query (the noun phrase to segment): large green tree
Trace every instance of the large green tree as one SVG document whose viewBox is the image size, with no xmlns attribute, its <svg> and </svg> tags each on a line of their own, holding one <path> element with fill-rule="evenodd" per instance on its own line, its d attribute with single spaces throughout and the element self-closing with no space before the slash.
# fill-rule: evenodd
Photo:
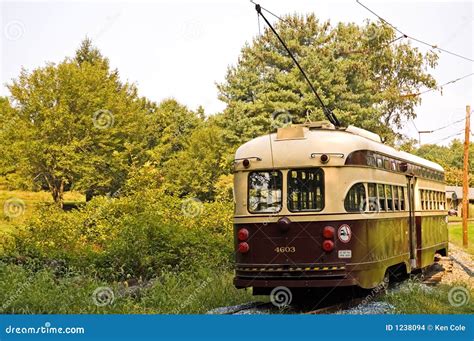
<svg viewBox="0 0 474 341">
<path fill-rule="evenodd" d="M 436 82 L 427 72 L 428 68 L 436 66 L 437 55 L 431 51 L 423 54 L 403 39 L 397 39 L 393 29 L 380 23 L 367 23 L 361 26 L 351 23 L 340 23 L 334 27 L 328 22 L 321 22 L 312 14 L 304 17 L 296 15 L 287 16 L 275 24 L 276 29 L 307 73 L 324 102 L 331 108 L 345 125 L 353 124 L 380 134 L 385 142 L 393 143 L 397 136 L 395 132 L 402 127 L 404 120 L 415 117 L 415 106 L 421 102 L 420 97 L 411 95 L 424 88 L 435 88 Z M 304 122 L 308 116 L 313 120 L 324 119 L 321 108 L 302 76 L 279 41 L 268 28 L 265 32 L 243 47 L 237 64 L 229 68 L 224 82 L 218 85 L 220 99 L 227 103 L 222 124 L 232 132 L 228 139 L 238 144 L 276 128 L 272 119 L 284 112 L 286 122 L 290 116 L 293 123 Z"/>
<path fill-rule="evenodd" d="M 187 141 L 194 130 L 202 124 L 204 117 L 202 108 L 195 112 L 182 105 L 172 98 L 163 100 L 154 111 L 151 119 L 152 124 L 149 127 L 147 134 L 153 137 L 153 147 L 147 153 L 157 166 L 161 167 L 176 153 L 182 151 L 185 147 Z"/>
<path fill-rule="evenodd" d="M 195 129 L 187 140 L 182 150 L 176 153 L 164 164 L 163 171 L 165 180 L 164 185 L 165 189 L 169 192 L 179 196 L 193 196 L 203 200 L 214 200 L 216 192 L 221 192 L 221 188 L 216 187 L 218 183 L 222 183 L 221 175 L 230 173 L 232 153 L 224 138 L 225 132 L 219 127 L 211 120 L 204 122 L 196 129 Z"/>
<path fill-rule="evenodd" d="M 10 136 L 10 142 L 6 147 L 15 158 L 15 168 L 26 177 L 33 179 L 51 192 L 54 200 L 61 205 L 64 191 L 72 186 L 89 194 L 105 193 L 117 191 L 126 179 L 129 165 L 145 158 L 143 150 L 154 145 L 154 137 L 144 134 L 152 123 L 150 119 L 155 106 L 137 95 L 137 90 L 133 84 L 120 82 L 118 71 L 110 69 L 108 60 L 86 39 L 76 53 L 75 58 L 67 58 L 59 64 L 47 64 L 30 72 L 22 70 L 20 76 L 8 85 L 14 110 L 8 111 L 3 118 L 8 124 L 3 125 L 3 134 Z"/>
<path fill-rule="evenodd" d="M 428 144 L 423 145 L 413 152 L 419 156 L 440 164 L 445 170 L 446 180 L 447 184 L 452 185 L 462 186 L 462 182 L 463 174 L 462 170 L 463 166 L 463 143 L 460 139 L 455 139 L 447 146 Z M 469 175 L 474 174 L 474 143 L 470 143 L 469 154 Z M 470 186 L 474 186 L 474 177 L 470 175 Z"/>
<path fill-rule="evenodd" d="M 33 184 L 31 180 L 20 175 L 17 170 L 17 165 L 21 157 L 22 148 L 18 148 L 15 152 L 11 147 L 15 141 L 15 134 L 19 134 L 18 127 L 17 114 L 15 110 L 11 105 L 9 99 L 6 97 L 0 97 L 0 122 L 2 122 L 0 129 L 0 155 L 2 156 L 0 159 L 0 175 L 3 181 L 2 181 L 1 185 L 11 189 L 33 189 Z"/>
</svg>

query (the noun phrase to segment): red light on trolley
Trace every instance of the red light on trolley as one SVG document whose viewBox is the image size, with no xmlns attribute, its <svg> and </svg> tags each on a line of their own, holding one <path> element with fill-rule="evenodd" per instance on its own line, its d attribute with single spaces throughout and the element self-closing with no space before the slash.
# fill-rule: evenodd
<svg viewBox="0 0 474 341">
<path fill-rule="evenodd" d="M 335 229 L 331 226 L 325 226 L 323 230 L 323 237 L 327 239 L 333 239 L 335 234 Z"/>
<path fill-rule="evenodd" d="M 245 228 L 241 228 L 238 232 L 238 238 L 240 241 L 244 241 L 248 239 L 249 235 L 249 231 Z"/>
<path fill-rule="evenodd" d="M 246 253 L 248 252 L 250 247 L 249 247 L 248 243 L 244 242 L 240 242 L 242 243 L 239 243 L 238 247 L 238 251 L 241 253 Z"/>
<path fill-rule="evenodd" d="M 334 248 L 334 242 L 331 240 L 325 240 L 322 245 L 322 247 L 324 251 L 329 252 L 333 250 Z"/>
</svg>

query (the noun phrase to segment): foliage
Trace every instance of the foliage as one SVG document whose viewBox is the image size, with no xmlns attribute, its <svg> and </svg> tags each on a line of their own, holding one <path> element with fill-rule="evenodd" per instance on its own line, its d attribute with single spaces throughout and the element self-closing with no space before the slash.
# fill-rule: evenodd
<svg viewBox="0 0 474 341">
<path fill-rule="evenodd" d="M 450 185 L 462 186 L 463 150 L 463 142 L 456 139 L 451 142 L 449 146 L 434 145 L 430 144 L 423 145 L 418 149 L 414 151 L 416 155 L 440 164 L 445 170 L 447 184 Z M 474 173 L 474 143 L 470 143 L 469 154 L 469 175 Z M 474 186 L 474 177 L 470 176 L 469 179 L 470 186 Z"/>
<path fill-rule="evenodd" d="M 204 272 L 200 271 L 186 272 L 178 274 L 165 274 L 153 281 L 139 283 L 132 288 L 125 283 L 107 283 L 92 277 L 82 275 L 72 272 L 67 272 L 60 275 L 54 267 L 46 268 L 36 272 L 24 267 L 0 263 L 0 313 L 45 314 L 103 314 L 107 313 L 124 314 L 149 314 L 164 313 L 171 314 L 204 313 L 216 307 L 231 304 L 240 304 L 253 300 L 250 292 L 234 289 L 232 282 L 232 273 L 224 271 Z M 94 304 L 93 297 L 95 290 L 102 287 L 108 287 L 113 291 L 114 299 L 111 303 L 104 306 L 98 306 Z"/>
<path fill-rule="evenodd" d="M 165 188 L 172 193 L 182 196 L 185 195 L 193 196 L 203 200 L 212 200 L 215 194 L 215 190 L 214 186 L 221 175 L 230 172 L 229 149 L 224 139 L 224 133 L 218 126 L 211 124 L 206 124 L 193 131 L 183 150 L 176 153 L 165 165 L 163 169 L 165 180 Z"/>
<path fill-rule="evenodd" d="M 231 218 L 232 206 L 226 202 L 203 203 L 192 209 L 186 206 L 188 199 L 181 199 L 164 194 L 162 190 L 148 190 L 135 193 L 131 190 L 127 195 L 115 198 L 107 197 L 96 197 L 76 210 L 66 212 L 51 204 L 45 204 L 31 213 L 28 220 L 13 233 L 13 243 L 5 243 L 7 239 L 2 239 L 5 249 L 0 259 L 0 313 L 203 313 L 217 306 L 243 303 L 251 300 L 251 293 L 233 288 L 230 266 L 233 254 Z M 96 306 L 91 299 L 95 289 L 103 286 L 112 288 L 115 295 L 114 304 L 103 307 Z"/>
<path fill-rule="evenodd" d="M 29 179 L 16 172 L 17 168 L 17 163 L 22 153 L 12 153 L 9 146 L 15 142 L 15 136 L 10 133 L 16 130 L 15 124 L 16 124 L 15 120 L 10 119 L 16 115 L 16 110 L 11 105 L 7 97 L 0 97 L 0 120 L 2 123 L 0 130 L 0 155 L 3 155 L 0 159 L 0 183 L 3 188 L 12 189 L 32 190 L 34 187 L 33 182 Z"/>
<path fill-rule="evenodd" d="M 144 189 L 156 189 L 160 188 L 163 181 L 163 177 L 159 168 L 156 164 L 148 161 L 141 165 L 133 164 L 131 165 L 128 173 L 128 177 L 121 191 L 116 193 L 116 196 L 124 194 L 125 195 L 134 193 L 138 193 Z"/>
<path fill-rule="evenodd" d="M 160 167 L 177 153 L 183 150 L 186 146 L 187 140 L 196 127 L 201 126 L 203 119 L 203 114 L 199 112 L 194 112 L 189 110 L 184 106 L 180 104 L 174 99 L 168 99 L 161 102 L 153 113 L 153 123 L 147 133 L 150 136 L 154 136 L 153 144 L 153 148 L 149 148 L 148 153 L 153 161 Z"/>
<path fill-rule="evenodd" d="M 62 204 L 64 191 L 73 188 L 85 192 L 88 198 L 94 195 L 109 193 L 113 194 L 122 189 L 129 176 L 129 171 L 150 166 L 145 162 L 154 162 L 160 166 L 174 154 L 182 149 L 188 134 L 202 122 L 202 117 L 171 99 L 166 100 L 158 105 L 138 96 L 134 84 L 122 83 L 117 70 L 110 70 L 108 61 L 91 44 L 90 40 L 84 40 L 74 59 L 67 58 L 58 65 L 50 64 L 30 72 L 23 70 L 18 78 L 9 85 L 14 107 L 5 99 L 0 100 L 0 116 L 7 123 L 0 132 L 1 137 L 7 137 L 0 147 L 6 156 L 4 163 L 10 166 L 0 167 L 4 174 L 19 172 L 20 178 L 38 182 L 40 187 L 49 189 L 55 201 Z"/>
<path fill-rule="evenodd" d="M 401 128 L 404 120 L 415 117 L 414 107 L 422 100 L 417 96 L 410 95 L 424 87 L 435 88 L 435 80 L 426 72 L 428 67 L 436 67 L 437 57 L 432 51 L 424 55 L 405 41 L 395 41 L 396 36 L 393 29 L 382 23 L 367 23 L 362 26 L 340 23 L 334 27 L 328 22 L 321 22 L 312 14 L 304 17 L 296 15 L 286 16 L 283 22 L 276 23 L 275 28 L 308 74 L 324 103 L 333 110 L 345 125 L 353 124 L 380 134 L 385 142 L 394 143 L 396 129 Z M 235 145 L 272 130 L 272 118 L 282 112 L 287 112 L 295 123 L 306 121 L 307 112 L 312 120 L 325 118 L 320 107 L 300 73 L 276 37 L 269 29 L 243 48 L 237 64 L 229 68 L 225 82 L 218 85 L 221 100 L 228 104 L 224 113 L 223 126 L 233 133 L 230 137 Z"/>
<path fill-rule="evenodd" d="M 289 57 L 272 33 L 268 30 L 244 48 L 237 65 L 229 68 L 225 82 L 218 85 L 220 97 L 228 105 L 223 113 L 208 118 L 201 107 L 194 112 L 171 97 L 157 104 L 139 96 L 136 86 L 120 80 L 118 71 L 110 68 L 109 61 L 86 39 L 73 57 L 56 64 L 51 63 L 30 72 L 23 70 L 9 86 L 11 98 L 0 98 L 0 154 L 0 185 L 17 189 L 49 190 L 57 206 L 40 191 L 30 198 L 17 191 L 14 196 L 26 201 L 26 213 L 20 218 L 1 217 L 2 231 L 7 230 L 0 241 L 0 302 L 9 302 L 0 308 L 1 313 L 201 313 L 215 307 L 253 300 L 247 291 L 237 291 L 232 284 L 232 179 L 233 153 L 239 144 L 278 127 L 275 116 L 288 115 L 296 123 L 323 118 L 321 109 Z M 323 99 L 346 124 L 354 124 L 380 134 L 387 143 L 394 143 L 403 120 L 415 117 L 414 108 L 421 98 L 409 95 L 424 87 L 435 88 L 435 82 L 426 69 L 436 66 L 437 56 L 431 52 L 424 55 L 408 44 L 396 40 L 392 29 L 380 23 L 330 25 L 318 21 L 314 15 L 303 17 L 294 15 L 285 18 L 291 25 L 279 23 L 276 27 L 309 74 Z M 461 163 L 459 142 L 449 147 L 424 146 L 415 153 L 441 163 L 447 170 L 448 182 L 456 182 Z M 99 286 L 110 286 L 117 297 L 113 305 L 98 308 L 91 300 L 92 292 Z M 85 194 L 87 202 L 68 212 L 60 208 L 72 190 Z M 402 141 L 401 150 L 414 151 L 413 141 Z M 70 200 L 85 201 L 75 193 Z"/>
<path fill-rule="evenodd" d="M 214 189 L 216 193 L 216 198 L 217 200 L 226 201 L 232 201 L 234 196 L 233 193 L 233 175 L 229 174 L 225 175 L 221 175 L 216 182 L 214 186 Z"/>
<path fill-rule="evenodd" d="M 81 208 L 70 212 L 65 212 L 55 206 L 48 205 L 34 214 L 14 235 L 14 245 L 7 245 L 3 259 L 20 264 L 28 264 L 33 262 L 40 267 L 53 262 L 61 262 L 65 267 L 93 274 L 103 279 L 114 280 L 132 278 L 150 278 L 164 272 L 203 268 L 211 269 L 229 265 L 232 256 L 231 221 L 232 207 L 228 204 L 219 202 L 199 204 L 198 210 L 186 210 L 186 201 L 166 195 L 162 191 L 150 190 L 137 194 L 116 198 L 97 197 Z"/>
<path fill-rule="evenodd" d="M 396 307 L 396 314 L 425 314 L 428 312 L 434 314 L 470 314 L 474 313 L 474 304 L 471 299 L 464 305 L 457 307 L 451 305 L 448 298 L 450 290 L 455 287 L 465 287 L 470 293 L 470 297 L 474 294 L 473 290 L 462 283 L 454 283 L 450 285 L 440 284 L 436 288 L 430 287 L 413 280 L 405 282 L 399 290 L 395 290 L 387 294 L 383 299 Z"/>
<path fill-rule="evenodd" d="M 140 153 L 147 142 L 143 135 L 149 105 L 146 100 L 138 97 L 135 85 L 120 82 L 118 71 L 110 70 L 108 60 L 92 47 L 89 40 L 85 40 L 73 59 L 67 58 L 57 65 L 51 63 L 46 66 L 30 72 L 23 70 L 18 78 L 8 85 L 15 108 L 6 118 L 8 123 L 3 132 L 13 140 L 6 155 L 17 155 L 16 169 L 26 177 L 38 181 L 43 188 L 48 188 L 56 202 L 62 204 L 64 191 L 72 186 L 79 190 L 103 193 L 116 191 L 126 177 L 128 164 Z"/>
<path fill-rule="evenodd" d="M 462 247 L 465 252 L 469 253 L 474 256 L 474 246 L 472 241 L 470 241 L 468 247 L 466 248 L 463 247 L 463 234 L 462 225 L 459 221 L 459 223 L 449 224 L 449 238 L 450 242 L 460 247 Z M 471 239 L 474 234 L 474 222 L 468 222 L 468 235 Z M 473 213 L 473 208 L 471 203 L 470 212 L 469 211 L 471 218 Z M 455 217 L 450 217 L 453 218 Z"/>
</svg>

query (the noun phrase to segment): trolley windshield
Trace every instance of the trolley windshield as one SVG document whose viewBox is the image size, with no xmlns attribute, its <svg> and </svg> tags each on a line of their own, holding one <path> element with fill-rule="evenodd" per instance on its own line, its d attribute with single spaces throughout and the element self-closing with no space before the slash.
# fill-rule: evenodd
<svg viewBox="0 0 474 341">
<path fill-rule="evenodd" d="M 282 173 L 279 171 L 257 171 L 249 173 L 249 196 L 248 194 L 249 202 L 249 213 L 272 213 L 279 212 L 282 207 Z"/>
</svg>

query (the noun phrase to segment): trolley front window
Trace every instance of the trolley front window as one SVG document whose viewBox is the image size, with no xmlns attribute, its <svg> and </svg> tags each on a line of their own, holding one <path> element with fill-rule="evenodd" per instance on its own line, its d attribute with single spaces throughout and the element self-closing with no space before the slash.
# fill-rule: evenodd
<svg viewBox="0 0 474 341">
<path fill-rule="evenodd" d="M 260 171 L 256 172 L 250 172 L 249 177 L 248 196 L 249 206 L 248 208 L 250 213 L 272 213 L 279 212 L 282 207 L 282 173 L 279 171 Z"/>
<path fill-rule="evenodd" d="M 288 171 L 288 194 L 287 201 L 288 209 L 293 212 L 302 211 L 321 211 L 324 207 L 324 174 L 322 168 L 316 168 L 312 169 L 294 169 Z"/>
</svg>

